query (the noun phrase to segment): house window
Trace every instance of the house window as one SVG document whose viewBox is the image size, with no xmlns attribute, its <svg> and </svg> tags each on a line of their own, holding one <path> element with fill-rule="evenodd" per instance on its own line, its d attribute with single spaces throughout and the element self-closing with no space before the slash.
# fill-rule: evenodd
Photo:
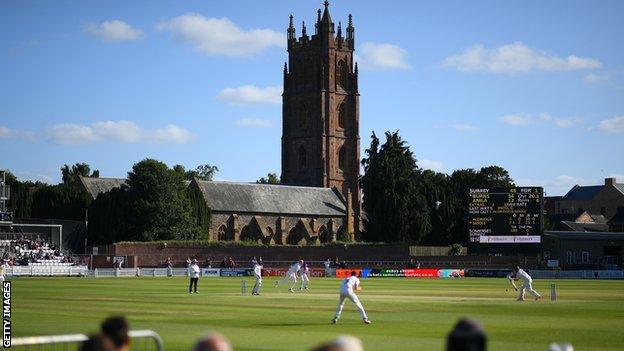
<svg viewBox="0 0 624 351">
<path fill-rule="evenodd" d="M 337 84 L 341 87 L 346 90 L 347 84 L 346 86 L 347 76 L 347 69 L 345 61 L 341 60 L 338 63 L 336 70 L 336 78 Z"/>
<path fill-rule="evenodd" d="M 301 146 L 298 151 L 298 162 L 299 168 L 300 170 L 304 170 L 307 164 L 307 157 L 305 148 L 302 146 Z"/>
<path fill-rule="evenodd" d="M 344 171 L 346 168 L 346 155 L 345 148 L 346 147 L 342 146 L 339 151 L 338 158 L 338 163 L 339 169 Z"/>
<path fill-rule="evenodd" d="M 566 254 L 566 263 L 568 264 L 572 264 L 573 262 L 573 252 L 571 251 L 567 251 Z"/>
<path fill-rule="evenodd" d="M 346 104 L 342 103 L 339 108 L 338 111 L 338 123 L 339 127 L 343 129 L 346 127 L 345 105 Z"/>
<path fill-rule="evenodd" d="M 298 125 L 299 129 L 303 129 L 307 128 L 308 122 L 309 117 L 308 119 L 309 112 L 307 107 L 304 103 L 299 110 L 298 121 Z"/>
<path fill-rule="evenodd" d="M 587 263 L 591 262 L 589 260 L 589 252 L 587 251 L 583 251 L 582 254 L 582 263 Z"/>
<path fill-rule="evenodd" d="M 227 229 L 225 225 L 221 225 L 218 229 L 218 233 L 217 231 L 218 237 L 216 238 L 220 241 L 226 241 L 227 239 Z"/>
</svg>

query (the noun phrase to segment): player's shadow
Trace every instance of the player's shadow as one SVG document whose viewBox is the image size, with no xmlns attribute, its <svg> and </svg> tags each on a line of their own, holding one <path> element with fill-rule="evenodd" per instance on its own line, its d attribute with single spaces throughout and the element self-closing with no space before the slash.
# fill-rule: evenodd
<svg viewBox="0 0 624 351">
<path fill-rule="evenodd" d="M 298 326 L 307 326 L 315 324 L 313 323 L 265 323 L 263 324 L 258 324 L 258 326 L 265 327 L 279 327 Z"/>
</svg>

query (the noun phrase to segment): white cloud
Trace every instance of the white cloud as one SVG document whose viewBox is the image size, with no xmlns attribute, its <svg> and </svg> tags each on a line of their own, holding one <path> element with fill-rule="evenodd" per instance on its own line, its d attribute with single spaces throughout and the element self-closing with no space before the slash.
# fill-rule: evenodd
<svg viewBox="0 0 624 351">
<path fill-rule="evenodd" d="M 246 30 L 241 28 L 227 18 L 208 18 L 196 13 L 189 13 L 164 21 L 157 25 L 156 29 L 160 31 L 169 31 L 176 38 L 193 45 L 195 49 L 208 55 L 243 56 L 258 53 L 269 47 L 285 47 L 286 39 L 282 33 L 269 29 L 254 29 Z"/>
<path fill-rule="evenodd" d="M 512 114 L 508 115 L 505 115 L 501 117 L 500 118 L 501 121 L 507 124 L 514 126 L 525 126 L 529 125 L 531 121 L 530 117 L 516 114 Z"/>
<path fill-rule="evenodd" d="M 539 116 L 540 120 L 545 122 L 552 123 L 558 128 L 566 128 L 574 126 L 580 124 L 582 121 L 582 119 L 578 117 L 568 117 L 564 118 L 560 117 L 555 117 L 547 113 L 541 113 Z"/>
<path fill-rule="evenodd" d="M 272 126 L 272 122 L 271 121 L 267 119 L 249 118 L 242 118 L 242 119 L 237 120 L 236 125 L 240 127 L 268 127 Z"/>
<path fill-rule="evenodd" d="M 418 166 L 422 168 L 422 169 L 426 169 L 431 170 L 437 172 L 443 172 L 445 168 L 443 163 L 441 161 L 437 161 L 425 159 L 422 159 L 418 161 Z"/>
<path fill-rule="evenodd" d="M 475 126 L 467 124 L 453 124 L 455 125 L 451 125 L 451 128 L 455 129 L 455 130 L 463 132 L 467 132 L 476 131 L 478 128 Z"/>
<path fill-rule="evenodd" d="M 0 126 L 0 139 L 2 139 L 15 138 L 24 140 L 33 141 L 37 138 L 34 132 L 28 131 L 23 131 L 12 129 L 8 127 L 1 125 Z"/>
<path fill-rule="evenodd" d="M 602 120 L 597 126 L 591 129 L 596 129 L 606 133 L 624 133 L 624 116 L 618 116 L 613 118 L 609 119 Z"/>
<path fill-rule="evenodd" d="M 267 87 L 261 88 L 251 85 L 247 85 L 235 88 L 226 88 L 220 91 L 217 96 L 219 100 L 234 104 L 268 103 L 276 104 L 280 104 L 282 100 L 281 95 L 282 91 L 282 87 Z"/>
<path fill-rule="evenodd" d="M 596 84 L 601 83 L 606 83 L 611 82 L 615 75 L 614 73 L 610 72 L 606 73 L 592 73 L 588 74 L 584 77 L 584 81 L 588 83 Z"/>
<path fill-rule="evenodd" d="M 190 142 L 195 139 L 195 135 L 186 129 L 180 127 L 173 124 L 169 124 L 164 128 L 154 130 L 152 133 L 148 133 L 148 139 L 149 139 L 156 143 L 177 144 L 182 144 Z"/>
<path fill-rule="evenodd" d="M 447 57 L 442 63 L 443 66 L 453 68 L 463 72 L 478 71 L 483 71 L 495 73 L 522 73 L 536 70 L 545 71 L 560 71 L 583 70 L 595 69 L 601 67 L 601 62 L 593 58 L 584 58 L 574 55 L 570 55 L 564 58 L 554 56 L 544 52 L 535 50 L 519 42 L 501 46 L 497 48 L 487 48 L 480 44 L 471 47 L 459 54 Z"/>
<path fill-rule="evenodd" d="M 584 178 L 571 176 L 567 175 L 560 175 L 554 178 L 546 180 L 540 180 L 524 178 L 516 179 L 516 184 L 519 186 L 540 186 L 544 187 L 546 192 L 548 196 L 557 195 L 562 195 L 568 192 L 573 186 L 577 185 L 581 185 L 588 184 Z"/>
<path fill-rule="evenodd" d="M 64 145 L 78 145 L 109 141 L 113 141 L 125 143 L 138 143 L 142 142 L 151 143 L 159 143 L 180 144 L 189 142 L 195 140 L 195 135 L 189 131 L 176 125 L 170 124 L 164 128 L 152 130 L 143 129 L 133 122 L 121 120 L 119 121 L 111 121 L 97 122 L 90 125 L 66 124 L 59 124 L 51 126 L 48 131 L 49 138 L 54 143 Z"/>
<path fill-rule="evenodd" d="M 91 36 L 97 37 L 104 41 L 109 43 L 140 40 L 144 37 L 144 33 L 140 30 L 133 27 L 127 23 L 119 20 L 112 20 L 110 21 L 105 21 L 99 24 L 88 22 L 84 27 L 84 31 Z"/>
<path fill-rule="evenodd" d="M 366 68 L 393 69 L 411 69 L 410 65 L 406 62 L 407 55 L 407 51 L 394 44 L 366 42 L 360 47 L 361 54 L 356 57 L 359 65 Z"/>
</svg>

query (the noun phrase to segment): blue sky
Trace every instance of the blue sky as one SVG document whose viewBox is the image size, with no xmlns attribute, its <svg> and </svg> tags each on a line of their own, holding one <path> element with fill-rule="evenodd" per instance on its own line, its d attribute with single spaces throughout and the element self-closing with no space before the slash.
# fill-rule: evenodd
<svg viewBox="0 0 624 351">
<path fill-rule="evenodd" d="M 287 58 L 284 35 L 290 12 L 295 16 L 298 36 L 304 19 L 311 33 L 321 0 L 309 1 L 1 1 L 0 10 L 0 148 L 4 151 L 0 166 L 11 170 L 23 179 L 38 179 L 53 183 L 60 181 L 60 165 L 86 161 L 107 177 L 123 177 L 135 162 L 147 157 L 192 168 L 205 162 L 219 166 L 218 179 L 238 181 L 256 180 L 270 171 L 280 173 L 281 103 L 282 65 Z M 624 180 L 624 1 L 533 1 L 511 2 L 489 1 L 332 1 L 329 7 L 334 21 L 345 21 L 349 12 L 353 14 L 360 74 L 362 151 L 368 147 L 371 131 L 400 130 L 423 167 L 445 172 L 494 164 L 504 166 L 519 184 L 544 186 L 548 195 L 564 194 L 573 184 L 599 184 L 608 175 Z"/>
</svg>

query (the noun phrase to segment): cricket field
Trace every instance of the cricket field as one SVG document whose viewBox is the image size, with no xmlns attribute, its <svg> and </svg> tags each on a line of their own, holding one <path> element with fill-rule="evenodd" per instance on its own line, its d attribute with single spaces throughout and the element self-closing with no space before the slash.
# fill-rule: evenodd
<svg viewBox="0 0 624 351">
<path fill-rule="evenodd" d="M 444 350 L 445 337 L 456 321 L 463 316 L 473 317 L 482 322 L 488 334 L 489 350 L 546 350 L 551 342 L 569 342 L 578 350 L 622 350 L 624 343 L 624 281 L 556 280 L 558 301 L 549 301 L 551 280 L 535 280 L 534 287 L 545 297 L 539 301 L 516 302 L 516 294 L 505 279 L 484 278 L 434 279 L 378 278 L 363 279 L 360 298 L 373 324 L 363 325 L 352 302 L 348 300 L 338 325 L 330 324 L 337 303 L 340 280 L 332 278 L 312 278 L 310 291 L 288 293 L 286 286 L 274 287 L 275 278 L 265 278 L 261 296 L 250 296 L 253 279 L 247 278 L 247 295 L 241 295 L 241 278 L 201 278 L 199 284 L 199 294 L 188 295 L 188 278 L 16 278 L 12 280 L 12 337 L 94 332 L 105 317 L 113 315 L 126 315 L 134 329 L 150 329 L 159 333 L 164 340 L 166 350 L 189 350 L 196 339 L 208 331 L 219 331 L 231 339 L 235 350 L 307 350 L 340 334 L 351 334 L 361 338 L 367 351 L 384 350 Z"/>
</svg>

